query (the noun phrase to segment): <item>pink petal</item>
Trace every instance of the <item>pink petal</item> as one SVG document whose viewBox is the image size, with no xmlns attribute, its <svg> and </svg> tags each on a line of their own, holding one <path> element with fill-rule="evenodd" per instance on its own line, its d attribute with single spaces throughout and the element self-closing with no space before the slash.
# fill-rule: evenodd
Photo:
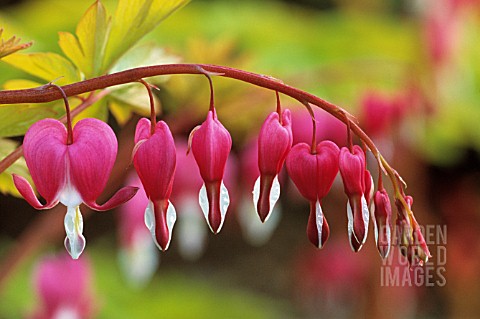
<svg viewBox="0 0 480 319">
<path fill-rule="evenodd" d="M 117 150 L 117 142 L 115 134 L 107 124 L 97 119 L 91 118 L 87 118 L 78 122 L 74 128 L 73 133 L 73 143 L 69 145 L 67 152 L 71 182 L 81 196 L 83 201 L 90 207 L 94 209 L 109 209 L 123 202 L 128 195 L 132 195 L 133 190 L 127 191 L 123 191 L 118 195 L 114 196 L 115 200 L 107 202 L 107 206 L 98 206 L 95 201 L 99 195 L 103 192 L 116 158 Z"/>
<path fill-rule="evenodd" d="M 134 156 L 134 165 L 138 175 L 143 185 L 148 198 L 153 201 L 160 200 L 169 199 L 172 190 L 173 180 L 176 168 L 176 150 L 173 138 L 169 128 L 165 122 L 161 121 L 157 123 L 154 134 L 147 137 L 145 142 L 139 146 Z M 150 127 L 150 121 L 146 119 L 142 119 L 137 125 L 136 138 L 144 138 L 146 133 L 145 130 L 147 126 Z"/>
<path fill-rule="evenodd" d="M 197 131 L 193 135 L 191 148 L 200 171 L 200 173 L 205 183 L 209 182 L 222 181 L 226 163 L 232 144 L 231 136 L 224 126 L 219 122 L 214 113 L 214 111 L 209 111 L 206 119 Z"/>
<path fill-rule="evenodd" d="M 344 184 L 345 192 L 349 197 L 355 195 L 362 196 L 365 191 L 365 177 L 364 177 L 366 168 L 365 155 L 362 149 L 357 145 L 355 145 L 352 150 L 352 154 L 347 147 L 343 147 L 340 152 L 339 167 L 342 178 Z"/>
<path fill-rule="evenodd" d="M 280 123 L 278 112 L 273 112 L 268 116 L 263 125 L 260 132 L 258 142 L 258 164 L 260 172 L 260 188 L 259 199 L 257 203 L 257 211 L 262 221 L 266 219 L 271 210 L 270 205 L 270 193 L 275 176 L 279 173 L 283 165 L 285 159 L 292 145 L 291 116 L 290 112 L 287 108 L 282 115 L 282 123 Z"/>
<path fill-rule="evenodd" d="M 100 205 L 95 202 L 97 201 L 85 201 L 86 205 L 91 208 L 98 211 L 106 211 L 114 208 L 120 205 L 125 203 L 135 196 L 139 188 L 131 186 L 127 186 L 120 189 L 108 200 L 104 204 Z"/>
<path fill-rule="evenodd" d="M 40 203 L 35 194 L 31 186 L 27 180 L 19 175 L 13 174 L 13 180 L 16 187 L 19 192 L 26 201 L 33 207 L 38 210 L 43 209 L 49 209 L 58 204 L 58 200 L 53 201 L 44 205 Z"/>
<path fill-rule="evenodd" d="M 285 110 L 282 115 L 283 124 L 279 122 L 279 114 L 276 112 L 272 112 L 265 121 L 261 129 L 258 140 L 258 163 L 261 174 L 274 176 L 279 173 L 283 165 L 283 163 L 292 145 L 291 116 L 289 110 Z"/>
<path fill-rule="evenodd" d="M 52 119 L 44 119 L 32 125 L 25 135 L 23 147 L 25 159 L 34 183 L 40 195 L 46 200 L 47 204 L 43 206 L 36 200 L 30 186 L 25 185 L 24 181 L 16 178 L 20 192 L 27 200 L 31 205 L 38 209 L 44 209 L 53 207 L 58 201 L 58 196 L 66 181 L 66 164 L 65 155 L 67 151 L 66 140 L 67 135 L 65 126 L 59 121 Z"/>
<path fill-rule="evenodd" d="M 316 149 L 317 171 L 316 177 L 317 183 L 317 196 L 320 200 L 326 196 L 330 190 L 333 183 L 338 172 L 339 168 L 338 162 L 339 154 L 339 148 L 334 142 L 330 141 L 323 141 L 317 145 Z"/>
<path fill-rule="evenodd" d="M 314 177 L 317 176 L 317 161 L 315 156 L 311 152 L 310 146 L 305 143 L 300 143 L 293 146 L 286 159 L 286 166 L 290 177 L 304 198 L 314 202 L 317 200 L 317 184 Z"/>
</svg>

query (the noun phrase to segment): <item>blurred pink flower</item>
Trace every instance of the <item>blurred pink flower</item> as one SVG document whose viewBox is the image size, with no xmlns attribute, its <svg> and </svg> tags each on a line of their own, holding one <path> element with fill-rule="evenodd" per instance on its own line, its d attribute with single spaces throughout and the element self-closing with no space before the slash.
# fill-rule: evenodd
<svg viewBox="0 0 480 319">
<path fill-rule="evenodd" d="M 38 310 L 29 318 L 34 319 L 52 319 L 63 318 L 82 319 L 93 318 L 94 312 L 94 299 L 91 286 L 91 270 L 87 259 L 81 258 L 77 260 L 73 260 L 66 255 L 62 255 L 46 257 L 37 264 L 34 277 L 35 291 L 40 303 Z"/>
<path fill-rule="evenodd" d="M 129 283 L 134 287 L 141 287 L 149 281 L 158 267 L 159 261 L 159 253 L 148 229 L 145 224 L 144 211 L 149 202 L 138 175 L 132 171 L 127 179 L 127 185 L 139 187 L 137 195 L 128 202 L 119 207 L 118 222 L 118 234 L 120 246 L 119 256 L 121 268 Z"/>
</svg>

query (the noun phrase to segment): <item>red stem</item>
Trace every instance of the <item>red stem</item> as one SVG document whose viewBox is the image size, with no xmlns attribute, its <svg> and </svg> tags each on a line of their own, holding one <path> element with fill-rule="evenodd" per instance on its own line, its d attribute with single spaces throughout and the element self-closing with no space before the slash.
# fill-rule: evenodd
<svg viewBox="0 0 480 319">
<path fill-rule="evenodd" d="M 150 116 L 151 126 L 150 133 L 152 136 L 155 132 L 156 124 L 156 114 L 154 102 L 154 99 L 150 84 L 148 84 L 145 80 L 141 79 L 140 78 L 139 82 L 144 85 L 148 92 L 150 105 Z"/>
<path fill-rule="evenodd" d="M 72 125 L 70 108 L 67 96 L 61 87 L 53 83 L 50 83 L 49 86 L 57 89 L 61 94 L 63 99 L 64 99 L 66 115 L 67 138 L 67 145 L 71 145 L 73 142 L 73 130 Z"/>
<path fill-rule="evenodd" d="M 275 78 L 228 67 L 222 66 L 202 64 L 165 64 L 153 66 L 135 68 L 86 80 L 63 86 L 62 88 L 67 96 L 73 96 L 117 85 L 134 82 L 144 78 L 161 75 L 186 74 L 205 74 L 205 72 L 246 82 L 254 85 L 273 90 L 291 97 L 299 101 L 304 104 L 309 103 L 317 106 L 323 109 L 338 119 L 345 123 L 350 122 L 351 129 L 368 147 L 377 158 L 379 156 L 379 152 L 374 143 L 358 125 L 348 118 L 355 118 L 345 110 L 329 102 L 309 93 L 283 83 Z M 0 91 L 0 104 L 15 103 L 36 103 L 53 101 L 62 97 L 60 92 L 48 90 L 44 87 L 20 90 L 10 90 Z"/>
</svg>

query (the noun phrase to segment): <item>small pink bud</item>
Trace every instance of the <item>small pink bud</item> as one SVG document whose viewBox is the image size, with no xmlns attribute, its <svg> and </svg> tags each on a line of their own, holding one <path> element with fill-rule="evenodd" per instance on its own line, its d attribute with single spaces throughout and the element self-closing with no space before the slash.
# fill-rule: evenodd
<svg viewBox="0 0 480 319">
<path fill-rule="evenodd" d="M 256 208 L 262 222 L 267 220 L 280 194 L 280 189 L 277 177 L 283 165 L 285 159 L 292 145 L 291 114 L 288 109 L 283 111 L 281 122 L 278 112 L 273 112 L 268 116 L 263 125 L 260 132 L 258 142 L 258 165 L 260 172 L 260 176 L 258 188 L 259 190 L 259 196 Z M 271 191 L 274 183 L 276 187 L 271 195 Z"/>
<path fill-rule="evenodd" d="M 327 240 L 329 235 L 329 228 L 321 207 L 321 201 L 328 193 L 338 172 L 338 163 L 339 149 L 337 145 L 330 141 L 323 141 L 317 145 L 315 154 L 311 154 L 311 149 L 309 145 L 305 143 L 300 143 L 293 146 L 287 157 L 286 162 L 287 169 L 290 177 L 300 192 L 310 203 L 310 212 L 307 230 L 308 239 L 317 247 L 321 249 Z"/>
<path fill-rule="evenodd" d="M 391 207 L 390 200 L 388 194 L 385 189 L 377 191 L 374 196 L 374 221 L 375 239 L 378 250 L 382 258 L 386 258 L 388 256 L 391 246 Z"/>
<path fill-rule="evenodd" d="M 169 128 L 165 122 L 161 121 L 157 123 L 153 134 L 151 134 L 151 121 L 145 118 L 139 120 L 136 128 L 135 137 L 136 148 L 133 157 L 134 166 L 145 190 L 149 202 L 145 212 L 145 222 L 157 246 L 163 251 L 168 249 L 172 235 L 173 226 L 176 220 L 176 214 L 174 206 L 170 203 L 169 199 L 172 189 L 173 181 L 176 168 L 176 150 L 173 138 Z"/>
<path fill-rule="evenodd" d="M 201 174 L 204 184 L 199 194 L 200 203 L 208 224 L 213 233 L 218 233 L 223 225 L 227 209 L 230 202 L 228 192 L 222 181 L 227 160 L 232 144 L 231 137 L 229 133 L 216 117 L 215 109 L 208 112 L 207 118 L 197 130 L 193 134 L 191 148 Z"/>
<path fill-rule="evenodd" d="M 339 167 L 344 185 L 345 192 L 348 197 L 347 209 L 348 223 L 348 232 L 351 246 L 354 251 L 359 251 L 365 242 L 367 237 L 369 218 L 369 212 L 365 195 L 366 188 L 365 185 L 365 176 L 366 166 L 365 155 L 362 149 L 358 145 L 354 145 L 351 153 L 347 147 L 343 147 L 340 152 L 339 163 Z"/>
</svg>

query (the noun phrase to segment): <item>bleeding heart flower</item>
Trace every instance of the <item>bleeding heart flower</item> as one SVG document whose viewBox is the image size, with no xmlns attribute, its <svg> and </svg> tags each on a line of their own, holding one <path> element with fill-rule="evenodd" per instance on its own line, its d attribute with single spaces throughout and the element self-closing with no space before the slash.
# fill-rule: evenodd
<svg viewBox="0 0 480 319">
<path fill-rule="evenodd" d="M 391 207 L 390 200 L 388 194 L 385 189 L 381 189 L 376 192 L 374 196 L 374 208 L 372 214 L 374 218 L 374 223 L 375 239 L 377 247 L 381 257 L 385 259 L 388 255 L 391 247 Z"/>
<path fill-rule="evenodd" d="M 93 318 L 95 307 L 91 284 L 91 273 L 90 266 L 86 259 L 82 258 L 75 261 L 65 255 L 59 255 L 45 258 L 36 266 L 36 270 L 34 278 L 36 294 L 40 303 L 39 308 L 30 318 L 35 319 L 70 318 Z"/>
<path fill-rule="evenodd" d="M 168 126 L 165 122 L 161 121 L 156 124 L 153 132 L 151 132 L 151 121 L 145 118 L 141 118 L 137 125 L 135 135 L 135 142 L 136 146 L 134 151 L 133 160 L 136 171 L 144 187 L 149 202 L 145 211 L 145 222 L 157 246 L 162 250 L 168 249 L 172 234 L 173 227 L 176 220 L 176 212 L 174 206 L 170 203 L 169 198 L 172 191 L 172 186 L 176 168 L 176 150 L 173 137 Z"/>
<path fill-rule="evenodd" d="M 347 207 L 348 225 L 348 233 L 352 249 L 356 252 L 360 250 L 362 246 L 365 242 L 367 237 L 369 218 L 369 211 L 365 194 L 366 192 L 365 178 L 366 164 L 365 155 L 362 149 L 358 145 L 354 145 L 351 152 L 347 147 L 343 147 L 340 152 L 339 163 L 339 167 L 343 182 L 345 191 L 348 197 Z"/>
<path fill-rule="evenodd" d="M 192 134 L 191 148 L 201 174 L 204 184 L 200 191 L 199 197 L 200 205 L 210 228 L 214 233 L 218 233 L 223 225 L 225 217 L 230 201 L 227 189 L 222 182 L 226 163 L 231 149 L 232 143 L 230 134 L 217 118 L 216 111 L 213 109 L 208 112 L 207 118 Z"/>
<path fill-rule="evenodd" d="M 251 191 L 260 173 L 258 162 L 258 140 L 251 140 L 241 152 L 240 163 L 240 169 L 241 173 L 239 177 L 241 182 L 240 196 L 237 208 L 237 218 L 244 237 L 247 242 L 255 246 L 259 246 L 264 244 L 270 239 L 279 223 L 282 211 L 279 202 L 272 209 L 269 219 L 262 222 L 259 218 L 255 205 L 258 200 L 258 193 L 256 199 L 252 205 Z"/>
<path fill-rule="evenodd" d="M 291 114 L 288 109 L 282 112 L 281 117 L 278 112 L 273 112 L 268 116 L 263 125 L 260 132 L 258 142 L 258 164 L 260 175 L 255 184 L 253 193 L 256 206 L 257 212 L 264 223 L 269 217 L 275 204 L 278 200 L 280 195 L 280 185 L 278 179 L 278 175 L 283 165 L 285 159 L 292 146 Z"/>
<path fill-rule="evenodd" d="M 125 187 L 118 191 L 112 198 L 102 205 L 96 204 L 96 198 L 102 193 L 114 164 L 117 152 L 117 142 L 115 134 L 107 124 L 99 120 L 91 118 L 87 118 L 78 122 L 73 130 L 71 144 L 67 138 L 67 129 L 60 121 L 52 119 L 44 119 L 32 125 L 25 135 L 23 147 L 25 159 L 34 183 L 38 192 L 46 201 L 45 206 L 37 199 L 31 186 L 25 178 L 17 175 L 13 175 L 15 186 L 28 203 L 37 209 L 50 209 L 60 202 L 68 207 L 64 222 L 66 233 L 65 246 L 72 258 L 77 259 L 85 248 L 85 239 L 83 235 L 83 221 L 79 206 L 82 202 L 92 209 L 102 211 L 111 209 L 127 201 L 135 195 L 137 188 L 133 187 Z"/>
<path fill-rule="evenodd" d="M 330 141 L 323 141 L 316 146 L 315 153 L 312 153 L 310 146 L 305 143 L 300 143 L 293 146 L 286 160 L 286 164 L 289 175 L 302 195 L 310 201 L 310 212 L 307 230 L 307 234 L 310 241 L 318 248 L 322 248 L 329 236 L 329 228 L 321 207 L 321 201 L 328 193 L 338 172 L 339 167 L 338 163 L 339 149 L 337 145 Z"/>
</svg>

